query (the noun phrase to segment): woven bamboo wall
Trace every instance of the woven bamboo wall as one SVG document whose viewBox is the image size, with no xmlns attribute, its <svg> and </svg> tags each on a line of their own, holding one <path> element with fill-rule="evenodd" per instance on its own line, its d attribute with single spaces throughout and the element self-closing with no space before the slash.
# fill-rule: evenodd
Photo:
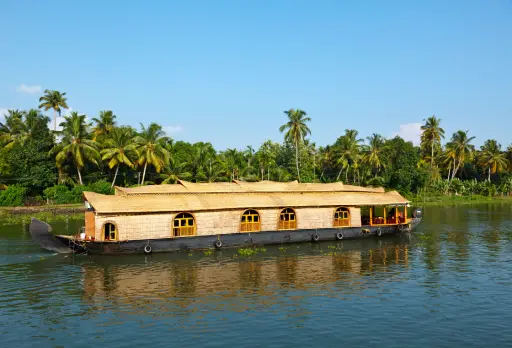
<svg viewBox="0 0 512 348">
<path fill-rule="evenodd" d="M 351 220 L 351 227 L 360 227 L 361 225 L 361 209 L 357 207 L 351 207 L 349 208 Z"/>
<path fill-rule="evenodd" d="M 173 214 L 152 214 L 150 215 L 131 215 L 105 216 L 101 215 L 96 217 L 96 240 L 103 240 L 102 231 L 104 224 L 108 222 L 113 223 L 117 226 L 118 236 L 118 240 L 122 241 L 127 240 L 138 240 L 162 238 L 167 238 L 171 236 L 171 226 Z"/>
<path fill-rule="evenodd" d="M 95 240 L 103 240 L 102 230 L 105 223 L 114 223 L 117 227 L 119 241 L 165 238 L 171 237 L 172 220 L 176 214 L 163 214 L 119 215 L 96 215 L 95 232 Z M 210 235 L 236 233 L 240 231 L 240 220 L 243 210 L 200 212 L 194 214 L 197 228 L 196 235 Z M 298 229 L 332 228 L 335 207 L 299 208 L 295 209 Z M 257 209 L 260 215 L 261 231 L 272 231 L 277 229 L 280 209 Z M 357 227 L 361 226 L 360 208 L 350 207 L 351 227 Z"/>
</svg>

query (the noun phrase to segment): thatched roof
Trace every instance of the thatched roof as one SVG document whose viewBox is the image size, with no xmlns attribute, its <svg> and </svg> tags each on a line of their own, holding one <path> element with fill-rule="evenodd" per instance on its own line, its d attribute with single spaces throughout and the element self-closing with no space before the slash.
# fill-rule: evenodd
<svg viewBox="0 0 512 348">
<path fill-rule="evenodd" d="M 130 188 L 126 188 L 116 187 L 116 195 L 128 196 L 135 195 L 167 195 L 171 194 L 200 193 L 271 193 L 298 192 L 374 192 L 383 193 L 384 189 L 380 187 L 375 188 L 346 185 L 340 182 L 328 183 L 298 183 L 297 181 L 287 182 L 262 181 L 258 182 L 245 182 L 237 180 L 230 182 L 198 183 L 194 183 L 181 180 L 176 184 L 162 185 L 153 185 Z"/>
<path fill-rule="evenodd" d="M 348 187 L 340 183 L 322 184 L 276 183 L 269 182 L 257 183 L 224 183 L 202 184 L 183 182 L 181 184 L 173 185 L 148 186 L 129 189 L 117 188 L 117 195 L 105 195 L 89 192 L 84 192 L 84 197 L 97 213 L 151 213 L 218 210 L 232 209 L 302 207 L 322 207 L 406 204 L 410 202 L 395 191 L 385 192 L 381 189 L 368 189 L 357 187 Z M 227 186 L 232 186 L 229 190 L 225 190 Z"/>
</svg>

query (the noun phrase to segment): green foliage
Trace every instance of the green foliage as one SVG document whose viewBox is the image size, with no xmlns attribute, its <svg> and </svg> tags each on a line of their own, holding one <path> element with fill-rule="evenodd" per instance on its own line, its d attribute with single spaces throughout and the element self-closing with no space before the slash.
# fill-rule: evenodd
<svg viewBox="0 0 512 348">
<path fill-rule="evenodd" d="M 396 137 L 388 142 L 388 146 L 385 152 L 387 157 L 392 165 L 388 169 L 386 179 L 388 188 L 393 188 L 404 194 L 414 192 L 418 192 L 418 190 L 425 186 L 429 176 L 428 171 L 424 168 L 418 168 L 417 165 L 420 159 L 419 149 L 413 146 L 412 142 L 408 142 L 398 137 Z"/>
<path fill-rule="evenodd" d="M 52 203 L 57 204 L 64 204 L 73 203 L 77 202 L 76 198 L 68 187 L 64 185 L 55 185 L 47 188 L 43 191 L 44 197 Z"/>
<path fill-rule="evenodd" d="M 9 177 L 17 183 L 27 188 L 30 194 L 34 195 L 41 194 L 44 188 L 54 184 L 57 178 L 57 173 L 54 161 L 49 154 L 53 146 L 53 136 L 51 135 L 47 125 L 47 119 L 42 116 L 32 120 L 32 127 L 29 134 L 23 143 L 19 142 L 15 143 L 10 151 L 7 153 L 5 161 L 9 169 Z"/>
<path fill-rule="evenodd" d="M 65 185 L 56 185 L 48 188 L 44 190 L 44 197 L 52 203 L 57 204 L 64 204 L 79 203 L 83 201 L 82 194 L 85 191 L 94 192 L 102 194 L 114 194 L 113 190 L 108 182 L 104 181 L 99 181 L 97 182 L 91 183 L 88 185 L 77 185 L 71 188 Z"/>
<path fill-rule="evenodd" d="M 94 192 L 102 194 L 106 194 L 106 195 L 115 193 L 114 192 L 114 191 L 111 187 L 110 183 L 107 182 L 103 180 L 101 180 L 90 184 L 86 186 L 88 192 L 89 191 Z"/>
<path fill-rule="evenodd" d="M 0 206 L 22 206 L 26 198 L 27 188 L 17 185 L 11 185 L 5 190 L 0 191 Z"/>
<path fill-rule="evenodd" d="M 512 189 L 512 177 L 503 175 L 501 183 L 497 185 L 488 181 L 482 181 L 478 182 L 476 179 L 468 180 L 461 180 L 457 178 L 450 180 L 444 179 L 440 179 L 432 182 L 428 188 L 423 194 L 432 197 L 440 197 L 448 194 L 449 195 L 455 197 L 470 197 L 477 200 L 483 197 L 494 197 L 503 194 L 508 194 Z M 421 197 L 414 197 L 418 200 L 421 200 Z"/>
<path fill-rule="evenodd" d="M 347 184 L 381 186 L 415 198 L 418 193 L 440 197 L 446 195 L 453 197 L 485 197 L 508 194 L 512 191 L 512 145 L 503 148 L 494 140 L 487 140 L 478 152 L 472 144 L 473 138 L 465 131 L 455 131 L 447 144 L 442 144 L 445 132 L 441 125 L 441 120 L 433 116 L 424 120 L 423 131 L 419 147 L 398 137 L 387 139 L 378 134 L 360 140 L 358 130 L 346 129 L 333 144 L 318 147 L 307 138 L 311 133 L 309 116 L 301 109 L 289 109 L 282 118 L 287 122 L 279 128 L 285 138 L 283 142 L 264 141 L 258 149 L 251 146 L 217 151 L 210 142 L 189 143 L 168 138 L 162 126 L 154 123 L 136 129 L 118 123 L 116 115 L 110 110 L 101 111 L 98 118 L 92 118 L 93 124 L 87 124 L 87 116 L 72 112 L 61 125 L 62 131 L 52 133 L 47 126 L 49 119 L 37 110 L 13 110 L 7 112 L 0 126 L 0 186 L 17 184 L 27 188 L 26 194 L 31 197 L 41 196 L 55 203 L 73 203 L 82 201 L 82 192 L 86 190 L 109 194 L 113 185 L 126 186 L 170 184 L 183 180 L 195 182 L 207 182 L 239 180 L 248 181 L 270 180 L 275 181 L 327 182 L 342 181 Z M 47 90 L 40 100 L 41 109 L 54 111 L 54 118 L 66 107 L 66 93 Z M 60 136 L 55 144 L 54 133 Z"/>
<path fill-rule="evenodd" d="M 264 248 L 242 248 L 238 249 L 238 255 L 245 256 L 250 256 L 255 255 L 262 252 L 266 252 L 266 249 Z"/>
</svg>

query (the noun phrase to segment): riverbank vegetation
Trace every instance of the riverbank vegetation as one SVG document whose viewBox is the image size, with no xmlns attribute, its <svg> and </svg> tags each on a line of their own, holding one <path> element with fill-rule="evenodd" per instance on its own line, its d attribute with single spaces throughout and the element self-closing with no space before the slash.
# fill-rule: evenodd
<svg viewBox="0 0 512 348">
<path fill-rule="evenodd" d="M 416 201 L 439 200 L 439 197 L 466 197 L 469 201 L 476 197 L 493 197 L 507 195 L 512 191 L 512 144 L 505 149 L 496 140 L 488 139 L 478 150 L 473 144 L 475 139 L 469 131 L 456 130 L 450 137 L 441 126 L 441 120 L 435 116 L 425 119 L 422 127 L 421 146 L 416 146 L 399 137 L 387 139 L 376 133 L 363 140 L 356 129 L 345 129 L 332 145 L 318 146 L 307 137 L 314 131 L 309 128 L 310 117 L 303 109 L 284 110 L 283 123 L 279 130 L 284 135 L 283 142 L 265 141 L 257 150 L 251 146 L 241 149 L 216 150 L 210 142 L 191 143 L 175 140 L 165 134 L 162 126 L 156 123 L 140 124 L 139 129 L 121 123 L 114 111 L 106 110 L 91 118 L 76 111 L 70 112 L 57 129 L 56 119 L 67 106 L 67 93 L 47 90 L 40 100 L 39 109 L 23 110 L 9 110 L 0 124 L 0 206 L 9 206 L 80 203 L 83 190 L 112 194 L 114 185 L 130 186 L 175 183 L 180 179 L 198 182 L 228 181 L 235 179 L 250 181 L 271 180 L 278 181 L 323 182 L 342 181 L 349 184 L 383 186 L 389 189 L 395 189 Z M 50 119 L 41 112 L 53 110 L 53 129 L 49 129 Z"/>
</svg>

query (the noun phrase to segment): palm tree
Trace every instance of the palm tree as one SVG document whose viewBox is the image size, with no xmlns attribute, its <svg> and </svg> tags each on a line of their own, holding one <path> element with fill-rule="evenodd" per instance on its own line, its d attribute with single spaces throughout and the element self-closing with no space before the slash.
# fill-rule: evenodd
<svg viewBox="0 0 512 348">
<path fill-rule="evenodd" d="M 451 141 L 450 147 L 454 153 L 454 167 L 451 178 L 453 179 L 461 166 L 464 165 L 465 161 L 471 158 L 474 151 L 474 147 L 471 143 L 476 137 L 468 137 L 468 131 L 463 131 L 459 130 L 453 134 Z"/>
<path fill-rule="evenodd" d="M 68 109 L 68 106 L 66 102 L 67 98 L 65 97 L 66 93 L 62 93 L 58 91 L 54 90 L 50 90 L 46 89 L 43 96 L 38 99 L 40 103 L 39 108 L 44 108 L 45 112 L 52 108 L 54 111 L 54 131 L 56 131 L 57 121 L 56 122 L 57 116 L 56 117 L 57 112 L 61 117 L 61 108 Z"/>
<path fill-rule="evenodd" d="M 88 139 L 87 125 L 85 121 L 86 116 L 77 112 L 71 112 L 69 116 L 64 117 L 64 122 L 60 123 L 62 130 L 60 132 L 63 136 L 61 143 L 54 148 L 53 152 L 57 152 L 56 159 L 57 167 L 60 169 L 66 160 L 70 157 L 76 166 L 80 185 L 83 184 L 81 173 L 81 169 L 85 167 L 86 162 L 90 162 L 98 166 L 100 156 L 98 143 L 92 140 Z"/>
<path fill-rule="evenodd" d="M 205 173 L 212 166 L 212 162 L 216 161 L 216 152 L 211 143 L 198 142 L 193 145 L 195 151 L 194 152 L 192 160 L 190 162 L 190 166 L 192 171 L 192 175 L 197 183 L 201 179 L 205 177 Z"/>
<path fill-rule="evenodd" d="M 50 122 L 48 117 L 43 115 L 39 110 L 35 109 L 31 109 L 27 112 L 24 112 L 24 123 L 23 125 L 28 137 L 30 137 L 32 132 L 39 122 L 38 122 L 41 118 L 46 123 Z"/>
<path fill-rule="evenodd" d="M 290 142 L 294 144 L 296 152 L 296 167 L 298 180 L 300 183 L 299 158 L 299 146 L 307 135 L 312 133 L 309 128 L 306 124 L 306 122 L 310 122 L 311 118 L 305 116 L 307 115 L 305 111 L 298 109 L 292 109 L 283 112 L 288 115 L 288 122 L 280 127 L 279 130 L 282 134 L 286 129 L 285 140 Z"/>
<path fill-rule="evenodd" d="M 374 177 L 376 177 L 380 170 L 386 166 L 386 159 L 384 153 L 386 149 L 384 138 L 380 135 L 374 133 L 373 135 L 367 138 L 369 145 L 364 148 L 364 152 L 363 161 L 369 165 L 370 165 L 373 171 Z"/>
<path fill-rule="evenodd" d="M 250 168 L 251 166 L 251 162 L 255 153 L 255 151 L 251 145 L 247 145 L 246 153 L 247 157 L 247 167 Z"/>
<path fill-rule="evenodd" d="M 456 157 L 456 153 L 454 145 L 452 142 L 446 143 L 446 147 L 441 156 L 441 164 L 445 166 L 445 167 L 448 171 L 447 180 L 450 180 L 451 178 L 452 169 L 455 169 Z"/>
<path fill-rule="evenodd" d="M 346 129 L 345 134 L 339 138 L 337 142 L 338 148 L 338 164 L 341 164 L 341 168 L 339 172 L 336 180 L 339 180 L 342 170 L 346 168 L 346 175 L 345 182 L 348 182 L 348 173 L 352 165 L 359 159 L 360 153 L 360 143 L 363 142 L 363 139 L 357 139 L 358 135 L 358 131 L 354 130 Z"/>
<path fill-rule="evenodd" d="M 215 159 L 209 158 L 204 168 L 200 173 L 199 178 L 204 179 L 209 183 L 214 182 L 220 177 L 227 174 L 227 169 L 225 163 L 219 159 Z"/>
<path fill-rule="evenodd" d="M 502 192 L 506 192 L 508 196 L 509 194 L 510 196 L 510 192 L 512 192 L 512 177 L 507 177 L 509 178 L 504 179 L 501 184 L 500 187 L 500 191 Z"/>
<path fill-rule="evenodd" d="M 99 118 L 94 118 L 92 119 L 96 124 L 92 131 L 94 135 L 93 140 L 96 141 L 99 137 L 107 135 L 112 131 L 116 124 L 116 117 L 111 110 L 105 110 L 100 112 Z"/>
<path fill-rule="evenodd" d="M 331 168 L 333 164 L 334 151 L 330 145 L 328 145 L 324 148 L 320 147 L 319 149 L 320 157 L 320 165 L 322 170 L 320 176 L 319 180 L 322 182 L 324 178 L 324 174 L 326 170 Z"/>
<path fill-rule="evenodd" d="M 147 128 L 141 123 L 141 131 L 139 135 L 134 138 L 134 142 L 137 144 L 138 160 L 138 165 L 144 165 L 143 175 L 141 184 L 144 185 L 145 176 L 148 165 L 152 165 L 159 174 L 169 161 L 170 154 L 165 147 L 165 143 L 168 139 L 165 134 L 161 126 L 155 123 L 151 123 Z"/>
<path fill-rule="evenodd" d="M 506 152 L 506 156 L 509 163 L 509 169 L 512 173 L 512 144 L 510 144 L 507 148 Z"/>
<path fill-rule="evenodd" d="M 19 110 L 14 110 L 10 109 L 4 116 L 5 119 L 3 123 L 0 121 L 0 143 L 2 143 L 3 147 L 7 149 L 12 148 L 12 146 L 24 136 L 24 132 L 25 128 L 23 121 L 24 112 Z"/>
<path fill-rule="evenodd" d="M 277 155 L 281 149 L 281 145 L 277 143 L 273 143 L 271 140 L 266 140 L 260 147 L 256 155 L 258 161 L 261 174 L 261 180 L 263 181 L 265 178 L 265 169 L 267 172 L 267 180 L 270 180 L 270 169 L 276 166 Z"/>
<path fill-rule="evenodd" d="M 236 149 L 227 149 L 222 155 L 222 156 L 227 167 L 231 173 L 231 180 L 239 179 L 241 170 L 244 163 L 243 152 L 240 152 Z"/>
<path fill-rule="evenodd" d="M 106 141 L 104 147 L 105 147 L 101 152 L 103 161 L 108 161 L 108 165 L 111 170 L 114 166 L 116 168 L 114 176 L 111 186 L 112 188 L 115 183 L 120 165 L 123 164 L 130 168 L 134 168 L 134 161 L 137 157 L 136 144 L 132 142 L 133 135 L 130 128 L 122 127 L 124 128 L 113 128 L 109 133 L 109 137 Z"/>
<path fill-rule="evenodd" d="M 188 179 L 192 177 L 192 173 L 188 172 L 185 168 L 190 164 L 187 162 L 179 162 L 175 160 L 174 156 L 171 155 L 170 157 L 168 166 L 165 169 L 164 174 L 159 175 L 163 179 L 162 184 L 177 183 L 181 179 Z"/>
<path fill-rule="evenodd" d="M 483 167 L 488 168 L 488 181 L 490 181 L 491 174 L 499 173 L 506 169 L 509 163 L 506 157 L 506 154 L 501 151 L 501 145 L 495 139 L 490 139 L 485 142 L 480 151 L 478 157 L 479 158 L 478 163 Z"/>
<path fill-rule="evenodd" d="M 431 168 L 434 164 L 434 148 L 436 145 L 440 146 L 441 138 L 444 138 L 444 130 L 440 126 L 441 119 L 436 118 L 436 116 L 434 115 L 423 121 L 426 123 L 421 127 L 422 131 L 421 140 L 426 146 L 430 146 L 431 150 L 431 154 L 430 158 L 431 162 Z"/>
</svg>

